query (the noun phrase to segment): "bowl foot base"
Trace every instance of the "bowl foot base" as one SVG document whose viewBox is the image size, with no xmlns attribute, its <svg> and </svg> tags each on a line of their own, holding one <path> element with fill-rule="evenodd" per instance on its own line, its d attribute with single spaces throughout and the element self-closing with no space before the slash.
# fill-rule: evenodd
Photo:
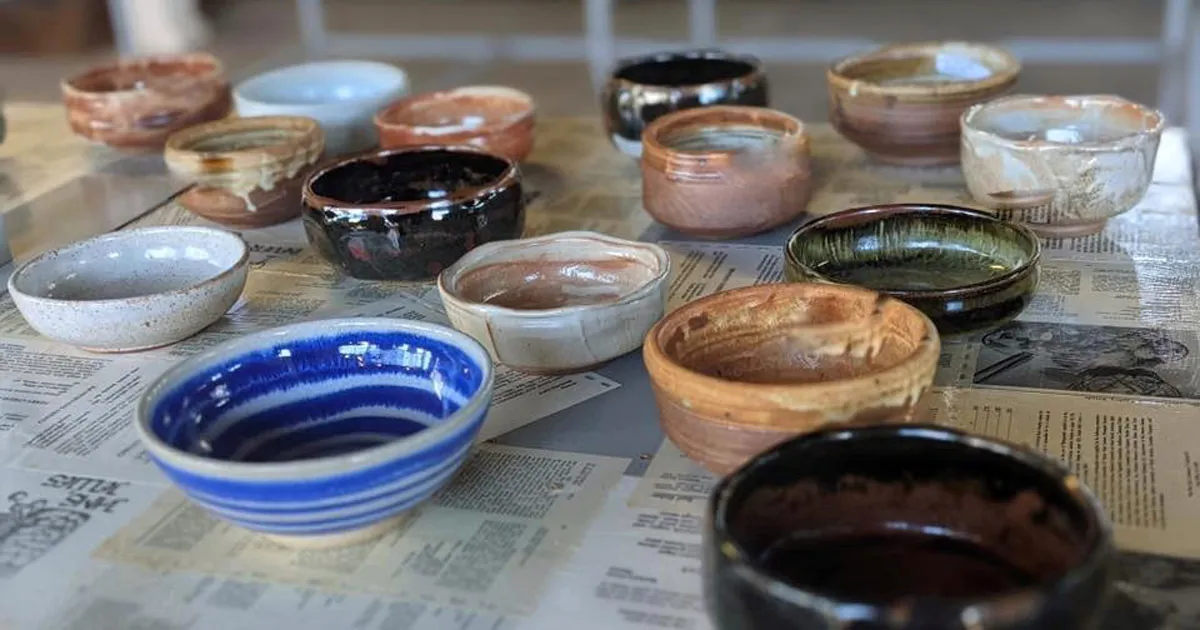
<svg viewBox="0 0 1200 630">
<path fill-rule="evenodd" d="M 1061 224 L 1049 224 L 1025 223 L 1027 227 L 1040 237 L 1045 238 L 1076 238 L 1089 236 L 1102 232 L 1107 224 L 1107 220 L 1098 220 L 1098 221 L 1060 225 Z"/>
<path fill-rule="evenodd" d="M 363 528 L 349 531 L 314 536 L 294 535 L 266 535 L 267 538 L 280 545 L 295 549 L 302 549 L 315 550 L 336 548 L 364 543 L 382 536 L 396 527 L 407 517 L 408 513 L 404 512 Z"/>
<path fill-rule="evenodd" d="M 874 162 L 883 166 L 929 168 L 956 166 L 960 161 L 959 155 L 915 155 L 907 156 L 874 154 L 868 152 L 868 157 Z"/>
</svg>

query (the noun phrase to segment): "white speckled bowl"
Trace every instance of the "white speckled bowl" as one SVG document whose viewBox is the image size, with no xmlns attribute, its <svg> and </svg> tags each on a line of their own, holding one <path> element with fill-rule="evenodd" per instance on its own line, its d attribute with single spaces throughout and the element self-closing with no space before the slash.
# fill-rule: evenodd
<svg viewBox="0 0 1200 630">
<path fill-rule="evenodd" d="M 16 306 L 31 327 L 47 337 L 88 350 L 100 352 L 127 352 L 169 345 L 197 333 L 220 318 L 238 300 L 247 279 L 249 249 L 239 235 L 216 229 L 197 227 L 154 227 L 110 233 L 48 252 L 20 265 L 8 279 L 8 289 Z"/>
<path fill-rule="evenodd" d="M 584 371 L 639 348 L 648 330 L 662 317 L 666 305 L 671 262 L 668 253 L 657 245 L 620 239 L 592 232 L 572 231 L 518 240 L 497 241 L 475 248 L 438 276 L 438 287 L 447 315 L 454 327 L 479 341 L 496 361 L 523 372 L 539 374 L 560 374 Z"/>
</svg>

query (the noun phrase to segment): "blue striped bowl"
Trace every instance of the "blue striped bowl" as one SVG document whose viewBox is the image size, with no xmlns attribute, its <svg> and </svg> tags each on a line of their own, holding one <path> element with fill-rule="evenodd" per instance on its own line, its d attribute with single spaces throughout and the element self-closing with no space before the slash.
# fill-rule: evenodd
<svg viewBox="0 0 1200 630">
<path fill-rule="evenodd" d="M 381 534 L 448 481 L 464 461 L 485 418 L 493 390 L 493 367 L 486 350 L 470 337 L 446 327 L 404 320 L 360 318 L 306 322 L 256 333 L 222 344 L 173 366 L 148 388 L 141 401 L 136 430 L 158 467 L 196 503 L 235 525 L 281 538 L 287 544 L 318 547 L 351 544 Z"/>
</svg>

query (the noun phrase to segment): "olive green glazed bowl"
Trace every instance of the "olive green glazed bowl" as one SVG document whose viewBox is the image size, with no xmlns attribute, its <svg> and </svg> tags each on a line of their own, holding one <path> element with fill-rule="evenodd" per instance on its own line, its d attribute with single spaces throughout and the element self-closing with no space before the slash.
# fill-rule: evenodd
<svg viewBox="0 0 1200 630">
<path fill-rule="evenodd" d="M 956 206 L 927 204 L 892 204 L 851 209 L 827 215 L 795 229 L 785 245 L 785 278 L 791 282 L 818 281 L 862 286 L 900 299 L 923 311 L 934 322 L 943 337 L 988 331 L 1017 317 L 1030 302 L 1037 287 L 1041 247 L 1038 238 L 1025 226 L 1004 221 L 989 213 Z"/>
</svg>

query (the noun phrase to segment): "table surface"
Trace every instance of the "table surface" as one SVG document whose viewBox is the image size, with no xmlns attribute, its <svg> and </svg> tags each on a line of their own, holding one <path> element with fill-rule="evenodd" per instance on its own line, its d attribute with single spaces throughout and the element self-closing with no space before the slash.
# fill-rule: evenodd
<svg viewBox="0 0 1200 630">
<path fill-rule="evenodd" d="M 241 232 L 253 248 L 253 267 L 244 297 L 225 319 L 194 339 L 155 352 L 101 357 L 62 347 L 27 329 L 5 295 L 0 297 L 0 599 L 0 628 L 260 628 L 264 620 L 304 628 L 558 628 L 567 619 L 578 628 L 708 627 L 699 593 L 699 515 L 712 478 L 682 457 L 661 435 L 640 355 L 634 352 L 585 375 L 540 379 L 502 372 L 503 394 L 489 419 L 488 438 L 453 485 L 410 518 L 400 530 L 372 543 L 326 552 L 295 552 L 227 526 L 189 507 L 146 460 L 129 425 L 137 395 L 150 379 L 181 357 L 243 333 L 290 321 L 332 316 L 380 315 L 445 321 L 431 286 L 361 282 L 341 277 L 309 251 L 298 223 Z M 1138 208 L 1112 221 L 1104 233 L 1075 241 L 1046 241 L 1039 294 L 1020 320 L 984 337 L 946 343 L 936 389 L 923 404 L 930 419 L 1036 446 L 1070 463 L 1108 504 L 1122 549 L 1121 579 L 1104 628 L 1200 628 L 1200 317 L 1200 236 L 1187 138 L 1174 128 L 1164 136 L 1152 188 Z M 664 243 L 673 256 L 672 306 L 719 289 L 781 280 L 781 244 L 791 227 L 737 242 L 697 243 L 654 224 L 642 211 L 638 165 L 609 147 L 595 119 L 540 121 L 538 147 L 523 171 L 535 198 L 528 210 L 527 235 L 582 228 Z M 0 147 L 1 210 L 21 230 L 13 248 L 19 260 L 60 243 L 127 225 L 206 224 L 168 199 L 178 189 L 154 159 L 122 157 L 66 137 L 57 108 L 9 106 L 11 131 L 27 138 Z M 957 169 L 915 170 L 876 166 L 824 125 L 811 128 L 817 190 L 809 214 L 890 201 L 969 202 Z M 37 158 L 32 137 L 58 149 Z"/>
</svg>

